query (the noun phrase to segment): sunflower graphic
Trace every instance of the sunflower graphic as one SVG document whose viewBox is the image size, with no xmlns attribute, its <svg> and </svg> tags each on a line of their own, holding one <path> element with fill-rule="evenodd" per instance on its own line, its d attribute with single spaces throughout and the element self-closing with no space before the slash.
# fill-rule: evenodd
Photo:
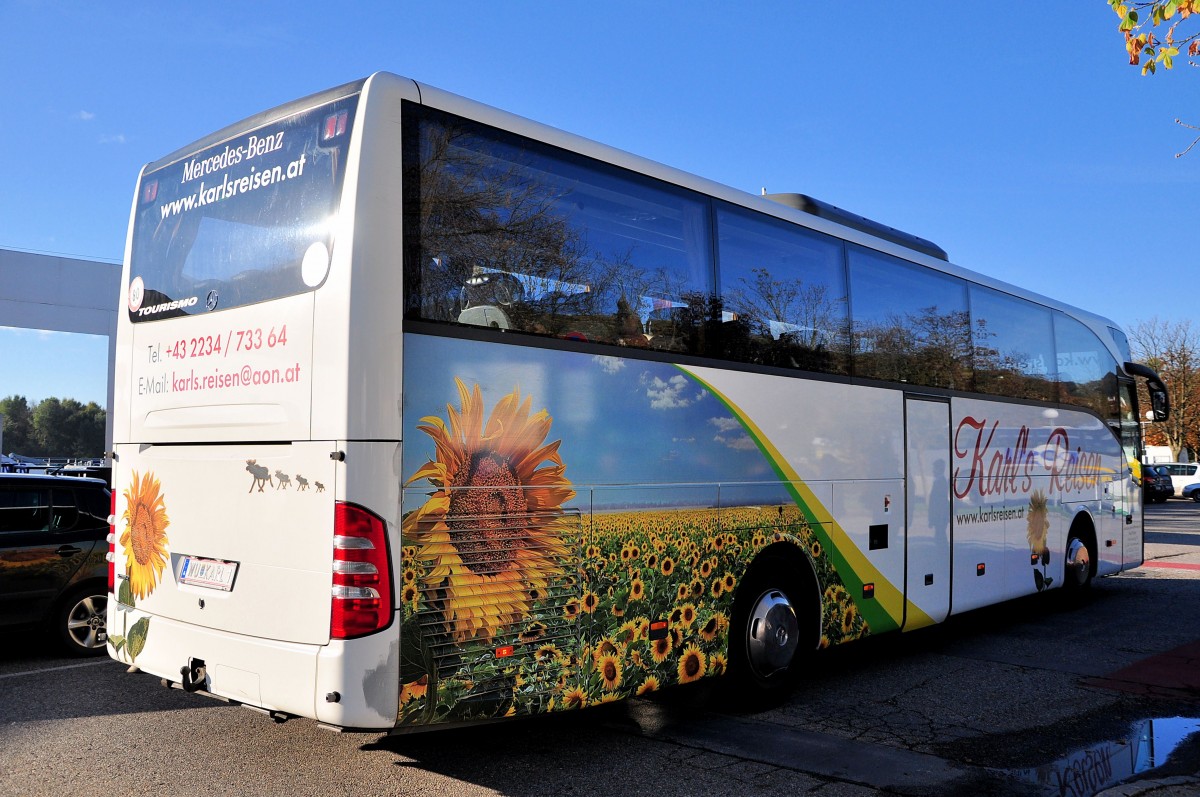
<svg viewBox="0 0 1200 797">
<path fill-rule="evenodd" d="M 136 599 L 146 598 L 157 586 L 168 558 L 166 529 L 170 522 L 168 518 L 159 480 L 148 472 L 141 476 L 134 470 L 130 486 L 123 493 L 127 506 L 122 517 L 127 525 L 118 542 L 124 547 L 131 591 Z"/>
<path fill-rule="evenodd" d="M 680 684 L 693 682 L 703 677 L 706 673 L 707 665 L 705 654 L 695 645 L 691 643 L 684 651 L 677 667 L 677 672 Z"/>
<path fill-rule="evenodd" d="M 615 691 L 620 685 L 622 681 L 622 668 L 619 658 L 612 654 L 606 654 L 597 659 L 596 670 L 600 675 L 603 688 L 608 691 Z"/>
<path fill-rule="evenodd" d="M 1042 554 L 1048 550 L 1047 543 L 1049 528 L 1047 499 L 1043 491 L 1037 490 L 1031 496 L 1027 514 L 1027 538 L 1032 552 Z"/>
<path fill-rule="evenodd" d="M 1048 537 L 1050 525 L 1048 517 L 1048 502 L 1046 496 L 1040 489 L 1032 493 L 1027 512 L 1027 539 L 1030 546 L 1035 586 L 1039 592 L 1053 584 L 1053 577 L 1048 575 L 1047 570 L 1050 560 L 1050 554 L 1048 546 Z"/>
<path fill-rule="evenodd" d="M 417 428 L 433 438 L 436 454 L 407 481 L 407 486 L 425 479 L 436 488 L 424 504 L 404 519 L 401 531 L 418 546 L 418 559 L 431 563 L 424 577 L 426 589 L 443 590 L 447 626 L 456 642 L 491 639 L 499 630 L 527 616 L 532 604 L 531 594 L 544 594 L 549 581 L 563 573 L 561 561 L 568 555 L 562 537 L 565 530 L 562 505 L 575 496 L 558 451 L 560 441 L 544 443 L 553 421 L 546 410 L 531 413 L 532 397 L 522 398 L 518 387 L 500 399 L 485 422 L 485 408 L 479 384 L 470 389 L 456 377 L 460 408 L 446 405 L 448 424 L 436 416 L 423 417 Z"/>
</svg>

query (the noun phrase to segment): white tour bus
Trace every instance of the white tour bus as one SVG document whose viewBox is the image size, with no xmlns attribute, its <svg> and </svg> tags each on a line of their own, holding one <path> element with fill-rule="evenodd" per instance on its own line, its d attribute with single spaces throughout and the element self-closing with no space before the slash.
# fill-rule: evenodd
<svg viewBox="0 0 1200 797">
<path fill-rule="evenodd" d="M 184 689 L 337 728 L 390 730 L 579 708 L 728 672 L 769 691 L 794 679 L 809 653 L 871 634 L 919 628 L 983 605 L 1130 569 L 1143 561 L 1136 376 L 1148 379 L 1158 417 L 1168 411 L 1159 379 L 1131 360 L 1125 336 L 1105 319 L 952 265 L 936 245 L 799 195 L 755 197 L 396 76 L 379 74 L 246 119 L 145 166 L 137 186 L 127 244 L 117 345 L 113 506 L 108 631 L 111 656 Z"/>
</svg>

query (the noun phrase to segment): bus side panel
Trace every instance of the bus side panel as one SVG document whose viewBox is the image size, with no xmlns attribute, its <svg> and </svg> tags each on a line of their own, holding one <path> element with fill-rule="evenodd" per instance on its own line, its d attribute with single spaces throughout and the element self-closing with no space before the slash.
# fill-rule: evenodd
<svg viewBox="0 0 1200 797">
<path fill-rule="evenodd" d="M 578 353 L 409 334 L 405 336 L 403 543 L 400 726 L 571 709 L 725 672 L 733 604 L 746 568 L 768 545 L 789 544 L 809 559 L 822 595 L 822 647 L 899 627 L 903 616 L 902 569 L 902 527 L 887 549 L 870 550 L 870 527 L 903 518 L 901 393 Z M 850 424 L 833 408 L 849 408 Z"/>
<path fill-rule="evenodd" d="M 955 399 L 952 404 L 952 464 L 954 544 L 953 612 L 958 612 L 1061 585 L 1067 535 L 1078 512 L 1094 517 L 1101 559 L 1105 554 L 1104 539 L 1123 523 L 1115 503 L 1102 501 L 1106 486 L 1126 468 L 1120 447 L 1106 427 L 1094 416 L 1070 410 L 1051 410 L 970 399 Z"/>
</svg>

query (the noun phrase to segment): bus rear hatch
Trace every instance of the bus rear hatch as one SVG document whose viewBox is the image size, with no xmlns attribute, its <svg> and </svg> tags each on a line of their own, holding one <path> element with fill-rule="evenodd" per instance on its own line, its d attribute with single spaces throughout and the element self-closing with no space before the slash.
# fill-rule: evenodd
<svg viewBox="0 0 1200 797">
<path fill-rule="evenodd" d="M 332 588 L 335 468 L 328 442 L 306 442 L 289 444 L 119 446 L 120 490 L 116 503 L 117 536 L 129 543 L 116 549 L 118 593 L 144 612 L 200 627 L 283 642 L 325 644 L 330 638 L 330 600 Z"/>
</svg>

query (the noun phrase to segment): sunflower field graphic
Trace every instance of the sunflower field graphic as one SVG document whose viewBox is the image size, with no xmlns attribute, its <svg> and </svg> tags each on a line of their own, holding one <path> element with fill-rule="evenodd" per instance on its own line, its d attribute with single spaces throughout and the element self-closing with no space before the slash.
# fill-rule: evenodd
<svg viewBox="0 0 1200 797">
<path fill-rule="evenodd" d="M 405 481 L 410 496 L 419 487 L 422 502 L 403 516 L 400 724 L 425 724 L 576 709 L 718 675 L 727 668 L 733 602 L 741 575 L 754 556 L 769 545 L 787 541 L 807 553 L 823 590 L 822 647 L 865 636 L 869 631 L 825 550 L 829 538 L 794 504 L 589 511 L 568 476 L 570 440 L 549 440 L 553 419 L 546 409 L 533 413 L 533 399 L 516 388 L 501 397 L 488 414 L 480 387 L 455 378 L 458 403 L 445 405 L 445 416 L 423 416 L 417 428 L 432 440 L 435 454 Z"/>
<path fill-rule="evenodd" d="M 129 610 L 135 607 L 136 601 L 146 599 L 159 584 L 169 556 L 166 530 L 170 523 L 160 482 L 154 474 L 147 472 L 139 477 L 138 471 L 133 471 L 129 486 L 122 492 L 127 506 L 121 517 L 125 527 L 119 539 L 125 558 L 125 578 L 119 580 L 117 609 L 127 624 Z M 144 648 L 148 634 L 150 617 L 142 617 L 131 626 L 123 625 L 121 635 L 109 633 L 109 642 L 118 654 L 133 664 Z"/>
</svg>

